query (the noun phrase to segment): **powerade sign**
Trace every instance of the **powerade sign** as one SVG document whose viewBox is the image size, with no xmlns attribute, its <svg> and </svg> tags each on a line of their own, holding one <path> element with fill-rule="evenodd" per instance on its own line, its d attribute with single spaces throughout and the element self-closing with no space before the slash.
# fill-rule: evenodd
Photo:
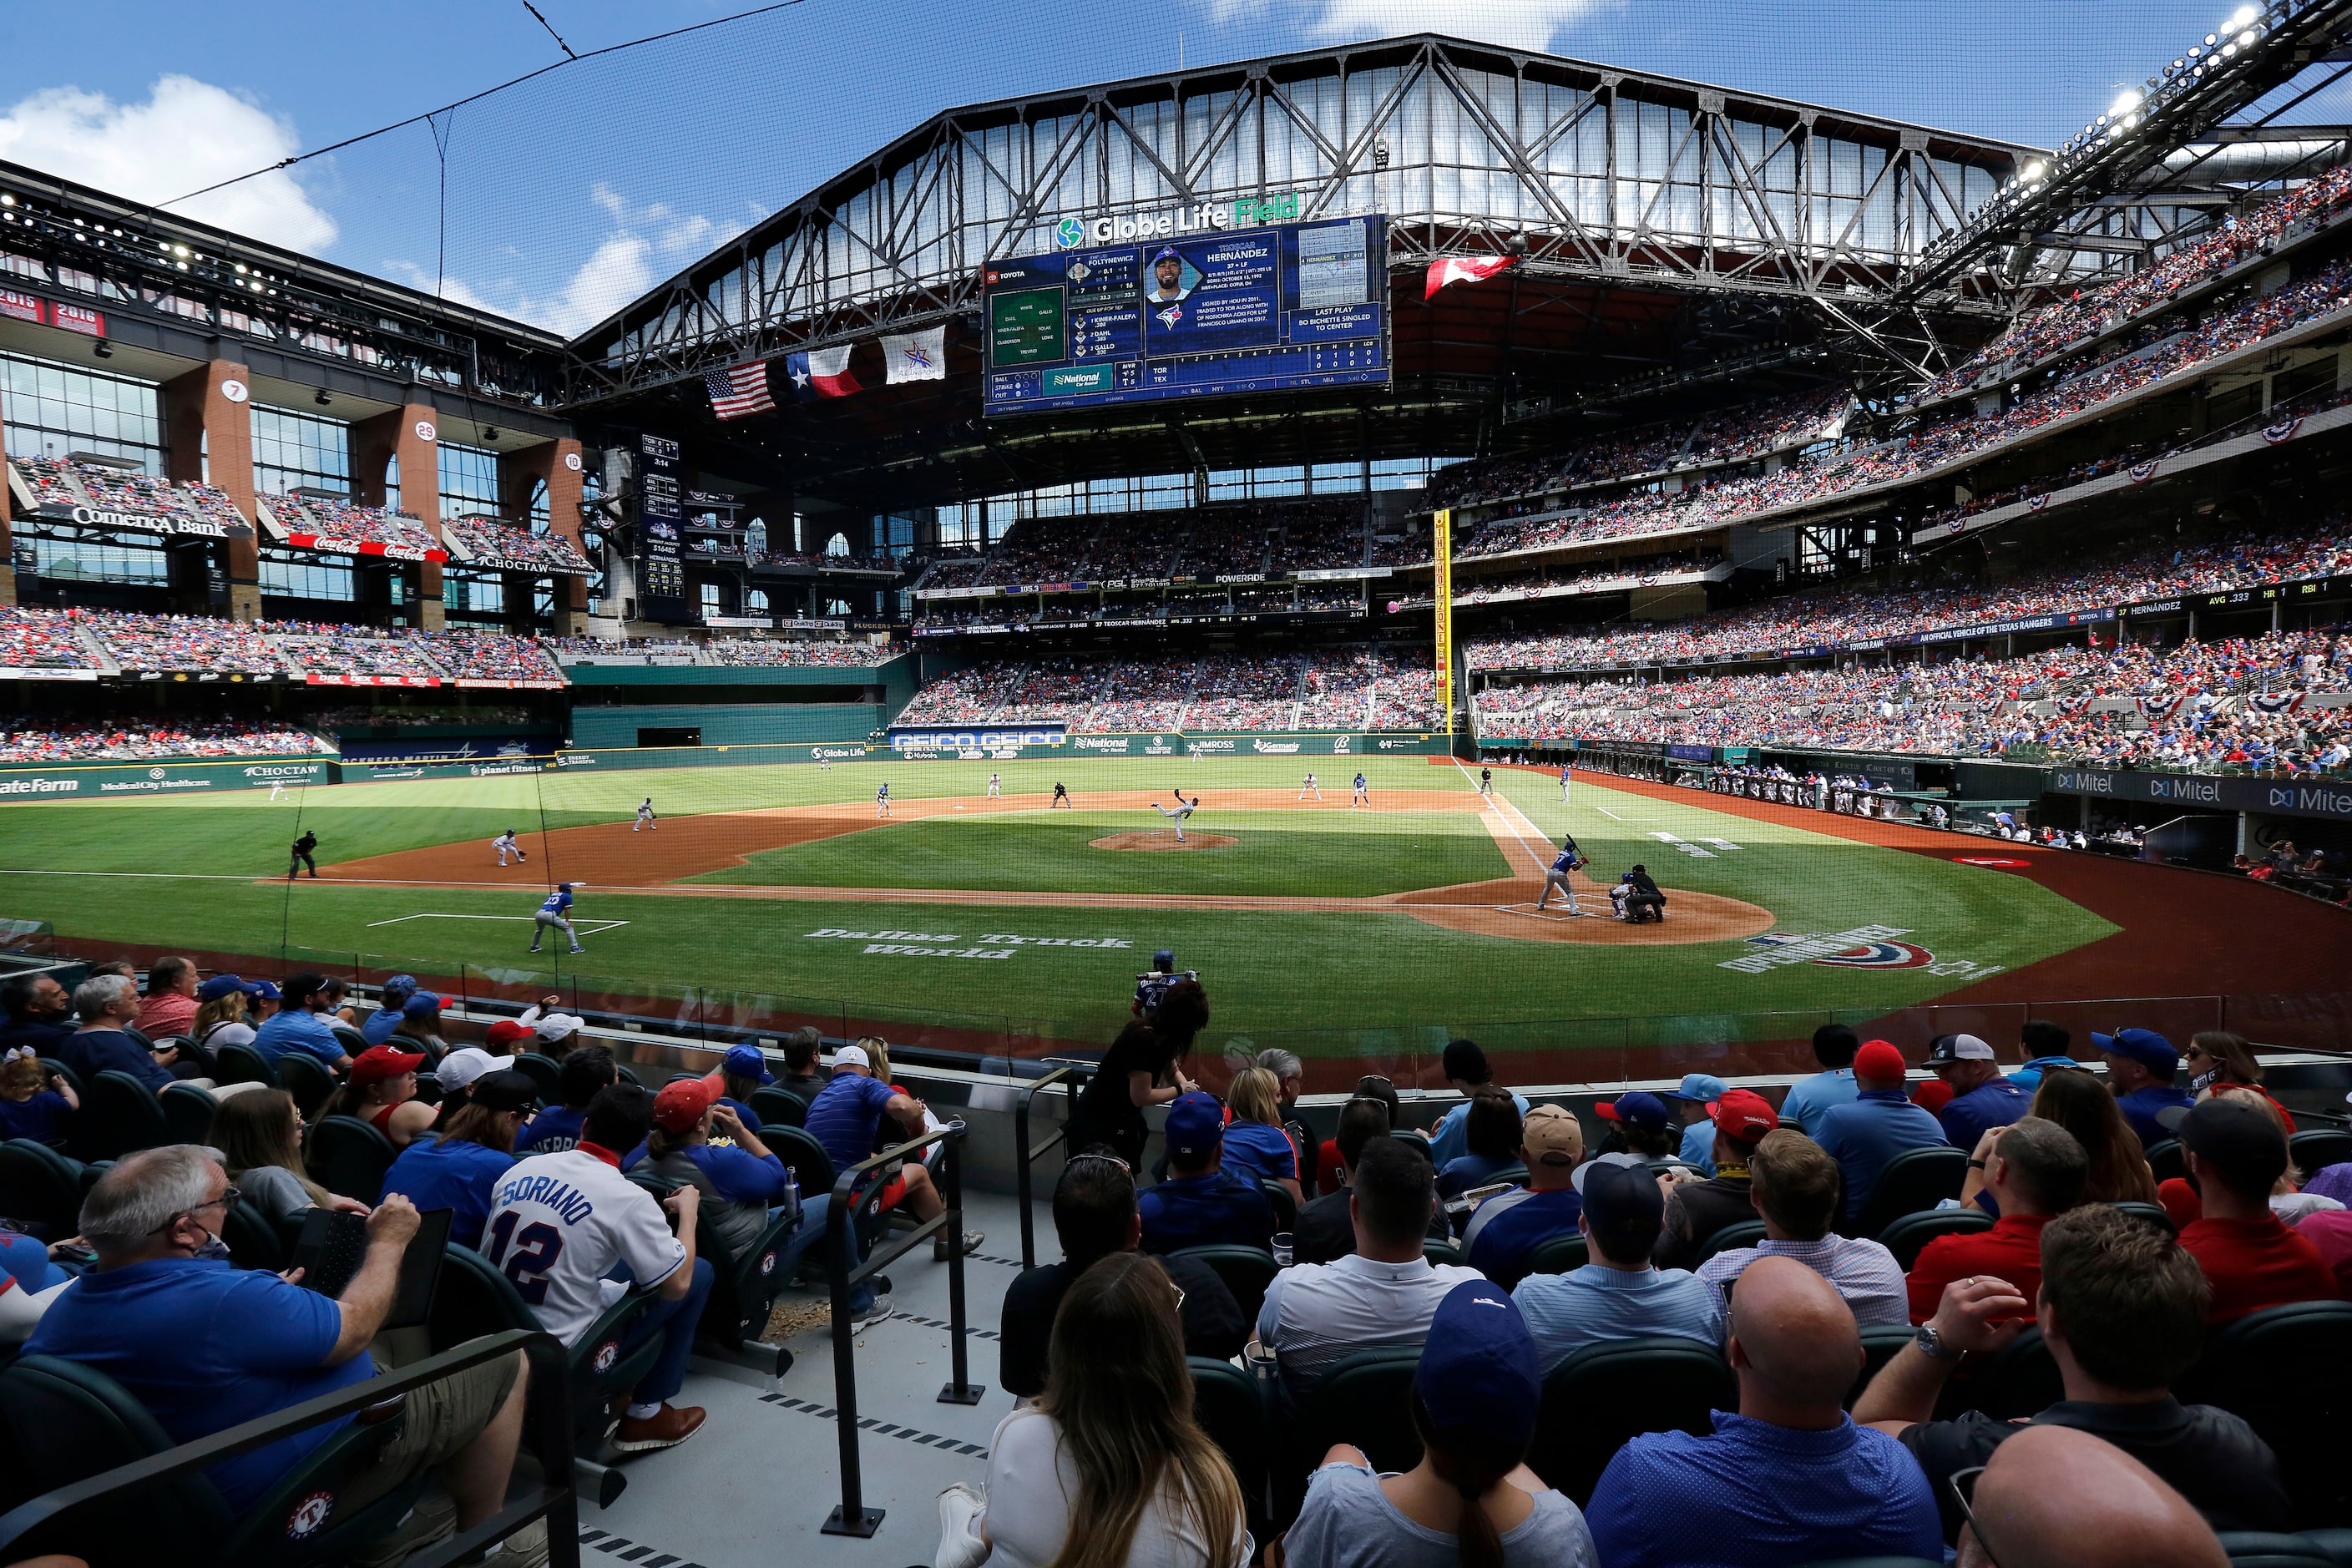
<svg viewBox="0 0 2352 1568">
<path fill-rule="evenodd" d="M 896 753 L 1003 752 L 1030 747 L 1059 748 L 1066 744 L 1067 727 L 1056 724 L 1019 727 L 998 727 L 973 729 L 893 728 L 887 732 L 890 748 Z"/>
<path fill-rule="evenodd" d="M 2045 788 L 2052 794 L 2149 804 L 2312 817 L 2352 823 L 2352 785 L 2344 783 L 2150 773 L 2104 770 L 2062 769 L 2049 773 Z"/>
</svg>

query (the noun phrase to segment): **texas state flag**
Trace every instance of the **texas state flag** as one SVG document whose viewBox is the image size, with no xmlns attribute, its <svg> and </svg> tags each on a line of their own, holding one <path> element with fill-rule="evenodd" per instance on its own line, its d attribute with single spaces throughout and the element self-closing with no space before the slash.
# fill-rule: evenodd
<svg viewBox="0 0 2352 1568">
<path fill-rule="evenodd" d="M 1441 289 L 1454 282 L 1482 280 L 1495 276 L 1515 265 L 1517 258 L 1510 256 L 1483 258 L 1447 258 L 1433 262 L 1426 272 L 1424 299 L 1433 298 Z"/>
<path fill-rule="evenodd" d="M 785 360 L 786 376 L 796 396 L 826 398 L 845 396 L 858 393 L 862 388 L 849 372 L 850 344 L 834 348 L 787 354 Z"/>
</svg>

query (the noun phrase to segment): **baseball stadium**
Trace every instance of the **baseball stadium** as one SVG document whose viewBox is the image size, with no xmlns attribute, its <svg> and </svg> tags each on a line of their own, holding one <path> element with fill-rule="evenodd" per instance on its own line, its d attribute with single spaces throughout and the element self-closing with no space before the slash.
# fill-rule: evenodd
<svg viewBox="0 0 2352 1568">
<path fill-rule="evenodd" d="M 1203 1126 L 1228 1173 L 1268 1121 L 1270 1237 L 1192 1232 L 1250 1342 L 1204 1356 L 1184 1317 L 1203 1427 L 1238 1481 L 1246 1542 L 1297 1553 L 1352 1443 L 1383 1488 L 1445 1453 L 1430 1404 L 1451 1296 L 1352 1396 L 1310 1393 L 1283 1317 L 1307 1290 L 1308 1208 L 1369 1254 L 1376 1166 L 1363 1132 L 1418 1145 L 1429 1259 L 1543 1321 L 1520 1284 L 1592 1258 L 1571 1213 L 1548 1262 L 1496 1267 L 1476 1237 L 1574 1167 L 1588 1221 L 1617 1212 L 1610 1161 L 1654 1161 L 1661 1275 L 1686 1217 L 1677 1184 L 1740 1174 L 1714 1247 L 1881 1246 L 1912 1296 L 1875 1328 L 1850 1278 L 1805 1255 L 1851 1307 L 1870 1359 L 1844 1409 L 1890 1431 L 1890 1378 L 1972 1350 L 1929 1415 L 2008 1420 L 2076 1393 L 2076 1352 L 2043 1313 L 2030 1341 L 1973 1338 L 1923 1285 L 1932 1237 L 2035 1217 L 2037 1084 L 2092 1080 L 2188 1251 L 2233 1137 L 2288 1141 L 2287 1226 L 2352 1168 L 2352 0 L 2259 0 L 2183 27 L 2161 6 L 2126 27 L 2118 84 L 2048 119 L 1988 109 L 1985 132 L 1430 31 L 1192 64 L 930 109 L 826 175 L 805 159 L 688 223 L 724 148 L 674 190 L 595 200 L 659 241 L 593 311 L 530 282 L 527 186 L 562 163 L 530 128 L 593 97 L 632 125 L 782 58 L 823 7 L 773 6 L 580 52 L 558 5 L 522 6 L 551 64 L 380 132 L 223 181 L 290 183 L 419 236 L 431 268 L 247 230 L 0 133 L 0 1251 L 28 1236 L 56 1270 L 114 1268 L 110 1195 L 194 1148 L 185 1199 L 121 1198 L 176 1237 L 217 1201 L 237 1269 L 333 1267 L 421 1212 L 375 1362 L 410 1400 L 490 1370 L 487 1344 L 526 1367 L 469 1429 L 537 1457 L 500 1503 L 444 1474 L 442 1530 L 415 1563 L 868 1561 L 886 1510 L 898 1545 L 945 1567 L 1118 1568 L 1063 1534 L 1014 1550 L 1015 1308 L 1044 1257 L 1032 1394 L 1076 1421 L 1062 1367 L 1101 1268 L 1065 1212 L 1109 1159 L 1151 1254 Z M 387 1492 L 338 1437 L 280 1475 L 79 1364 L 0 1278 L 0 1562 L 400 1562 L 425 1460 Z M 2234 1562 L 2352 1561 L 2337 1468 L 2314 1462 L 2352 1405 L 2340 1340 L 2351 1311 L 2196 1362 L 2281 1507 L 2222 1510 L 2149 1458 Z M 1696 1561 L 1633 1550 L 1622 1462 L 1744 1405 L 1749 1361 L 1677 1371 L 1654 1336 L 1657 1404 L 1596 1437 L 1569 1413 L 1643 1402 L 1545 1365 L 1535 1479 L 1576 1521 L 1560 1562 Z M 1744 1210 L 1756 1127 L 1830 1156 L 1850 1240 Z M 1821 1131 L 1819 1091 L 1837 1079 L 1937 1125 L 1914 1183 Z M 1800 1554 L 1738 1561 L 1991 1562 L 1963 1499 L 1940 1537 L 1809 1535 Z M 553 1200 L 503 1173 L 566 1114 L 543 1159 L 579 1159 L 631 1095 L 639 1152 Z M 410 1152 L 466 1142 L 496 1157 L 487 1209 L 436 1213 L 401 1184 Z M 751 1215 L 703 1253 L 691 1312 L 633 1259 Z M 639 1236 L 567 1285 L 597 1205 L 640 1205 Z M 2323 1416 L 2218 1391 L 2309 1368 Z M 286 1102 L 285 1158 L 247 1158 L 233 1125 Z M 755 1201 L 708 1173 L 709 1145 L 775 1168 Z M 2004 1120 L 1954 1132 L 1948 1110 L 2014 1081 Z M 96 1436 L 60 1459 L 18 1456 L 44 1421 Z M 310 1194 L 287 1215 L 255 1208 L 257 1163 Z M 706 1511 L 686 1456 L 725 1467 L 727 1508 Z M 165 1498 L 185 1558 L 125 1498 Z"/>
</svg>

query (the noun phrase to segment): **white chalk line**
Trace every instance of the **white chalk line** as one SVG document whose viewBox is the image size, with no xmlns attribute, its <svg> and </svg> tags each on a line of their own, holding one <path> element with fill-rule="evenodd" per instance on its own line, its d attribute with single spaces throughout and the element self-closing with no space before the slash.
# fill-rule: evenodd
<svg viewBox="0 0 2352 1568">
<path fill-rule="evenodd" d="M 412 921 L 444 919 L 532 922 L 537 917 L 530 916 L 422 912 L 367 923 L 371 929 Z M 630 924 L 628 921 L 594 921 L 583 920 L 572 922 L 579 934 L 594 934 Z"/>
</svg>

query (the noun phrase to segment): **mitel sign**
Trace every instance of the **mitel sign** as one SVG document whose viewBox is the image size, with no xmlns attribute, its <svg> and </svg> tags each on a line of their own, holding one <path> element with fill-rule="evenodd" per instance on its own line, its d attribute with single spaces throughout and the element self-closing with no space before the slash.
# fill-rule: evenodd
<svg viewBox="0 0 2352 1568">
<path fill-rule="evenodd" d="M 1237 199 L 1230 204 L 1197 203 L 1158 213 L 1097 217 L 1091 220 L 1066 217 L 1055 226 L 1056 247 L 1073 249 L 1122 241 L 1198 234 L 1298 219 L 1300 213 L 1300 194 L 1295 192 Z"/>
</svg>

